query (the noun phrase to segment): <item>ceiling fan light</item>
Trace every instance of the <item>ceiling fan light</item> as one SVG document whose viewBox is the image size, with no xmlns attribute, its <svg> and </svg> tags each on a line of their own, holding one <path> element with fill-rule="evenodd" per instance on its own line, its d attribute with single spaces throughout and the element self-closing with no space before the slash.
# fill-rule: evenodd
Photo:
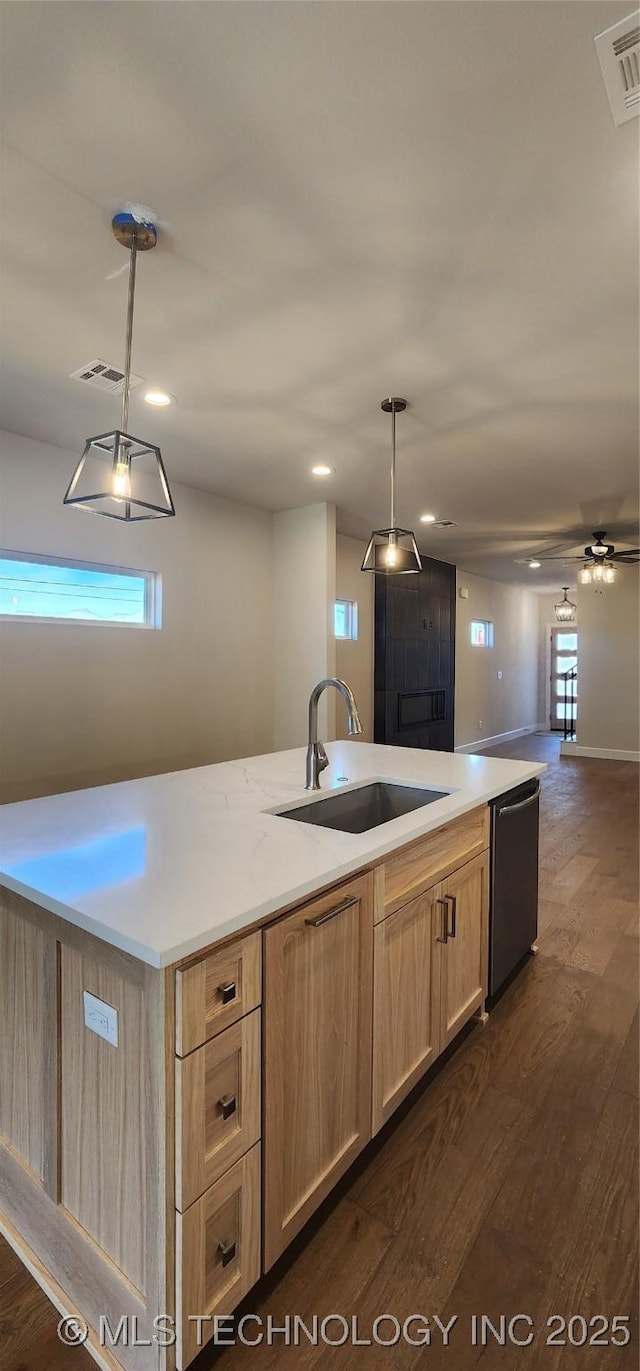
<svg viewBox="0 0 640 1371">
<path fill-rule="evenodd" d="M 604 580 L 605 584 L 614 584 L 616 577 L 615 567 L 610 563 L 606 563 L 604 570 Z"/>
<path fill-rule="evenodd" d="M 579 570 L 578 577 L 579 584 L 587 586 L 592 584 L 593 580 L 592 569 L 589 565 L 585 565 Z"/>
</svg>

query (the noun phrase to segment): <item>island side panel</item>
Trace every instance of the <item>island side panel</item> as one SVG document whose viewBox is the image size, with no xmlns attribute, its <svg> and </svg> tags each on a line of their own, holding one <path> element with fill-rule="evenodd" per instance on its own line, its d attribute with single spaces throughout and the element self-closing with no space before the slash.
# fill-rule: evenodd
<svg viewBox="0 0 640 1371">
<path fill-rule="evenodd" d="M 98 1335 L 102 1315 L 114 1331 L 123 1315 L 129 1319 L 128 1346 L 122 1337 L 112 1351 L 126 1371 L 172 1371 L 172 1350 L 156 1346 L 152 1321 L 160 1314 L 174 1315 L 172 1235 L 167 1233 L 167 1210 L 173 1211 L 170 1133 L 173 1122 L 172 1075 L 166 1068 L 165 1046 L 175 1033 L 169 977 L 0 887 L 3 933 L 10 928 L 13 947 L 27 949 L 34 969 L 22 978 L 12 998 L 3 994 L 3 1012 L 11 1018 L 10 1052 L 22 1061 L 31 1051 L 30 1027 L 41 1015 L 42 966 L 55 966 L 53 1012 L 40 1036 L 59 1043 L 59 1069 L 53 1069 L 43 1134 L 53 1139 L 52 1173 L 60 1180 L 55 1194 L 48 1195 L 33 1163 L 39 1156 L 32 1140 L 28 1159 L 7 1132 L 3 1113 L 0 1143 L 0 1228 L 26 1260 L 34 1252 L 46 1276 L 52 1279 Z M 83 989 L 118 1009 L 118 1046 L 114 1048 L 84 1025 Z"/>
<path fill-rule="evenodd" d="M 0 1134 L 53 1198 L 57 1198 L 57 1083 L 58 1061 L 57 997 L 57 945 L 52 933 L 22 918 L 21 910 L 3 901 L 0 905 Z"/>
</svg>

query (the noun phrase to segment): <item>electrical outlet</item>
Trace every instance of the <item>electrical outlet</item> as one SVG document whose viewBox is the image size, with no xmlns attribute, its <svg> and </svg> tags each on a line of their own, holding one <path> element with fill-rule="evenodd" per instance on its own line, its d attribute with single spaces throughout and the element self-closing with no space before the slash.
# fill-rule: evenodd
<svg viewBox="0 0 640 1371">
<path fill-rule="evenodd" d="M 83 991 L 84 1017 L 85 1026 L 102 1038 L 114 1047 L 118 1047 L 118 1011 L 113 1007 L 102 1001 L 87 991 Z"/>
<path fill-rule="evenodd" d="M 478 726 L 481 731 L 483 727 L 483 721 L 484 720 L 480 719 L 478 721 Z"/>
<path fill-rule="evenodd" d="M 500 669 L 498 672 L 497 670 L 497 679 L 502 681 L 503 677 L 503 673 Z"/>
</svg>

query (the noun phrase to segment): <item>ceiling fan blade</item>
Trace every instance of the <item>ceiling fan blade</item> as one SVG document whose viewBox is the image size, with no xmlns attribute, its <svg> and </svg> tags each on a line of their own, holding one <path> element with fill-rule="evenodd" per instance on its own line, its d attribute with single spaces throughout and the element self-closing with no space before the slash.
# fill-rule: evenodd
<svg viewBox="0 0 640 1371">
<path fill-rule="evenodd" d="M 563 556 L 547 557 L 541 556 L 536 559 L 542 563 L 549 562 L 561 562 L 565 564 L 568 564 L 572 562 L 583 562 L 587 559 L 583 556 Z"/>
<path fill-rule="evenodd" d="M 634 549 L 623 549 L 611 554 L 610 560 L 625 562 L 629 564 L 636 564 L 640 559 L 640 548 Z"/>
</svg>

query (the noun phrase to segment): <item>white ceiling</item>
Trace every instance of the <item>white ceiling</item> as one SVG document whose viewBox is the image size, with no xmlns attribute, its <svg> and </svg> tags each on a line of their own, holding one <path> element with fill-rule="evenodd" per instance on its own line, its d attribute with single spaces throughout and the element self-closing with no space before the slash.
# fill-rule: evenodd
<svg viewBox="0 0 640 1371">
<path fill-rule="evenodd" d="M 418 531 L 422 550 L 495 578 L 530 582 L 533 576 L 514 559 L 569 543 L 582 545 L 594 527 L 634 541 L 638 476 L 638 120 L 614 128 L 593 42 L 593 35 L 629 13 L 633 4 L 487 0 L 360 3 L 228 3 L 4 0 L 3 19 L 4 427 L 76 450 L 87 435 L 114 426 L 119 401 L 67 379 L 69 373 L 96 356 L 122 363 L 127 259 L 110 235 L 111 214 L 128 200 L 152 206 L 164 226 L 157 250 L 140 260 L 133 369 L 178 396 L 173 409 L 153 413 L 135 391 L 130 427 L 161 444 L 170 479 L 273 509 L 334 498 L 342 531 L 362 535 L 388 521 L 389 423 L 378 404 L 389 393 L 407 396 L 411 408 L 398 421 L 398 520 Z M 425 509 L 459 523 L 450 533 L 426 532 L 417 521 Z M 316 460 L 335 466 L 335 476 L 321 484 L 308 473 Z"/>
</svg>

